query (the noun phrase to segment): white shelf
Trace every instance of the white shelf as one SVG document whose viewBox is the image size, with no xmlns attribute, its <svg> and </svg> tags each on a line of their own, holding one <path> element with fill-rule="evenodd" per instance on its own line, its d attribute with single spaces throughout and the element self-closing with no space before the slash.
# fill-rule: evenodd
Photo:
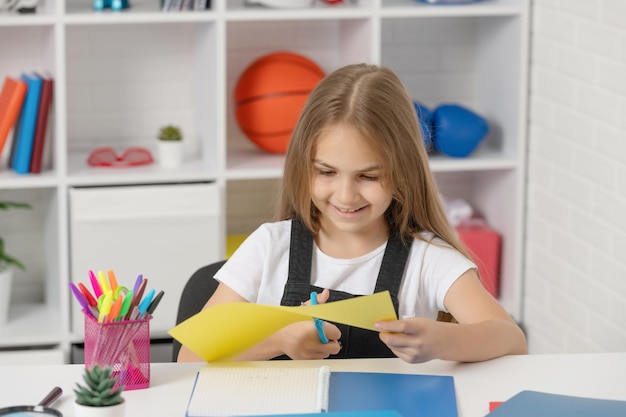
<svg viewBox="0 0 626 417">
<path fill-rule="evenodd" d="M 0 27 L 5 27 L 18 26 L 22 27 L 27 26 L 39 26 L 54 25 L 56 21 L 55 17 L 51 15 L 41 14 L 36 14 L 28 16 L 7 14 L 5 15 L 0 15 Z"/>
<path fill-rule="evenodd" d="M 35 346 L 60 345 L 63 340 L 65 332 L 62 325 L 58 306 L 50 306 L 43 304 L 22 304 L 24 305 L 12 306 L 9 311 L 8 320 L 6 325 L 0 328 L 0 340 L 2 340 L 2 347 L 16 347 Z"/>
<path fill-rule="evenodd" d="M 213 248 L 201 261 L 207 264 L 223 257 L 227 233 L 249 233 L 260 222 L 268 219 L 264 209 L 273 204 L 276 180 L 282 176 L 284 156 L 262 152 L 246 139 L 235 121 L 232 93 L 239 76 L 254 59 L 278 50 L 297 52 L 314 60 L 326 72 L 356 61 L 388 65 L 397 71 L 413 98 L 432 108 L 451 101 L 470 107 L 487 118 L 492 129 L 484 143 L 469 158 L 454 158 L 433 154 L 429 159 L 443 195 L 467 199 L 503 237 L 501 302 L 514 317 L 519 319 L 521 298 L 526 128 L 529 0 L 488 0 L 469 5 L 444 6 L 423 4 L 415 0 L 346 0 L 342 5 L 329 5 L 317 0 L 312 8 L 283 10 L 245 6 L 243 0 L 212 0 L 212 9 L 199 12 L 159 12 L 158 0 L 132 0 L 129 10 L 93 12 L 89 0 L 43 0 L 36 15 L 0 14 L 0 38 L 15 40 L 0 43 L 0 76 L 18 76 L 24 70 L 50 71 L 56 81 L 49 165 L 40 175 L 20 175 L 0 167 L 0 192 L 3 198 L 31 202 L 36 210 L 21 218 L 17 213 L 0 216 L 0 229 L 13 254 L 30 266 L 20 277 L 9 324 L 0 329 L 0 350 L 26 346 L 56 345 L 69 357 L 70 344 L 81 340 L 81 330 L 71 326 L 73 300 L 68 289 L 69 280 L 82 280 L 83 276 L 72 277 L 76 254 L 71 237 L 71 224 L 75 218 L 68 195 L 77 187 L 122 192 L 132 189 L 201 183 L 213 185 L 216 223 L 209 236 L 189 236 L 197 245 Z M 133 168 L 91 168 L 86 163 L 88 152 L 98 147 L 111 147 L 119 151 L 135 145 L 150 149 L 158 163 L 154 134 L 163 123 L 180 124 L 185 135 L 186 164 L 176 169 L 162 169 L 157 163 Z M 182 285 L 198 265 L 175 265 L 184 272 L 174 278 Z M 167 221 L 150 229 L 163 240 L 173 231 Z M 122 242 L 110 243 L 124 254 L 141 251 L 141 245 L 126 248 Z M 170 256 L 153 256 L 154 262 L 175 262 L 180 258 L 175 252 Z M 166 335 L 160 329 L 153 337 Z M 95 269 L 113 266 L 93 265 Z"/>
<path fill-rule="evenodd" d="M 63 18 L 63 22 L 68 25 L 93 25 L 97 24 L 102 25 L 137 24 L 159 24 L 197 22 L 211 22 L 215 21 L 215 17 L 213 13 L 209 12 L 192 12 L 166 13 L 155 10 L 147 9 L 143 11 L 131 11 L 127 12 L 123 11 L 119 12 L 104 11 L 99 14 L 95 14 L 86 7 L 84 11 L 77 11 L 76 14 L 67 15 Z"/>
<path fill-rule="evenodd" d="M 19 189 L 38 188 L 55 187 L 59 182 L 59 176 L 53 171 L 47 171 L 37 175 L 29 175 L 27 176 L 18 174 L 12 171 L 4 170 L 0 172 L 0 178 L 1 188 L 6 189 Z"/>
<path fill-rule="evenodd" d="M 129 167 L 90 167 L 87 163 L 87 154 L 81 153 L 71 153 L 68 162 L 69 167 L 67 181 L 68 185 L 75 186 L 119 185 L 128 184 L 143 184 L 173 182 L 189 182 L 216 181 L 218 177 L 217 171 L 206 166 L 198 159 L 187 159 L 183 166 L 171 169 L 161 168 L 156 160 L 148 165 Z"/>
<path fill-rule="evenodd" d="M 481 153 L 470 158 L 461 159 L 438 155 L 430 157 L 430 166 L 432 171 L 436 173 L 441 172 L 455 172 L 478 171 L 509 170 L 515 170 L 518 166 L 518 160 L 513 158 L 504 158 L 499 155 L 495 155 L 488 153 Z"/>
<path fill-rule="evenodd" d="M 228 11 L 225 15 L 227 21 L 235 22 L 240 21 L 289 21 L 312 20 L 361 19 L 372 17 L 372 11 L 368 9 L 343 7 L 338 8 L 326 7 L 321 7 L 308 10 L 284 10 L 260 9 L 242 9 L 235 11 Z"/>
<path fill-rule="evenodd" d="M 451 17 L 486 16 L 518 16 L 524 12 L 523 1 L 499 1 L 495 0 L 479 2 L 469 5 L 442 5 L 422 3 L 416 0 L 382 0 L 382 5 L 381 16 L 386 17 L 410 17 L 414 18 Z"/>
</svg>

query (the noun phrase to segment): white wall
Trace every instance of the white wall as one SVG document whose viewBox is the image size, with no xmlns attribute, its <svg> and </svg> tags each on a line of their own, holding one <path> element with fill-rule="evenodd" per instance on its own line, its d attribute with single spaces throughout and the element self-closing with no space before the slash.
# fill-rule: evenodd
<svg viewBox="0 0 626 417">
<path fill-rule="evenodd" d="M 529 150 L 528 213 L 527 225 L 525 318 L 530 348 L 532 353 L 613 351 L 626 351 L 626 171 L 626 0 L 534 0 L 532 15 Z"/>
</svg>

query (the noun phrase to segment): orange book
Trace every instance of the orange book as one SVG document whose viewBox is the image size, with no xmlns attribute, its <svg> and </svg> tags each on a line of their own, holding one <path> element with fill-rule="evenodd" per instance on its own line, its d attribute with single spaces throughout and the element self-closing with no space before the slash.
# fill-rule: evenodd
<svg viewBox="0 0 626 417">
<path fill-rule="evenodd" d="M 14 79 L 10 77 L 6 77 L 3 84 L 2 90 L 0 94 L 0 156 L 1 154 L 10 130 L 12 129 L 19 115 L 27 90 L 27 84 L 23 81 Z"/>
</svg>

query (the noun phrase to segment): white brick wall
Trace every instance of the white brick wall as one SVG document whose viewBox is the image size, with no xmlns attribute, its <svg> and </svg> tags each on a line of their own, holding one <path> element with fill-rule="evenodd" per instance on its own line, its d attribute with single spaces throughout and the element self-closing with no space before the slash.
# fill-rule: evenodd
<svg viewBox="0 0 626 417">
<path fill-rule="evenodd" d="M 531 353 L 610 351 L 626 350 L 626 184 L 626 0 L 534 0 L 532 9 L 528 205 L 524 318 Z"/>
</svg>

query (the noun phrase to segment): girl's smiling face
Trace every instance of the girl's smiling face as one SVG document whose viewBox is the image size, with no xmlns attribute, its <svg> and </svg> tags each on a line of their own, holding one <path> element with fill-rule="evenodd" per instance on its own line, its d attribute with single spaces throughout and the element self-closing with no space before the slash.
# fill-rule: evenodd
<svg viewBox="0 0 626 417">
<path fill-rule="evenodd" d="M 311 189 L 313 203 L 320 212 L 320 224 L 323 231 L 328 234 L 340 233 L 363 234 L 377 238 L 388 234 L 388 226 L 384 214 L 392 200 L 392 193 L 384 187 L 382 177 L 384 170 L 380 159 L 355 129 L 341 124 L 326 128 L 317 140 L 313 160 L 312 184 Z"/>
</svg>

